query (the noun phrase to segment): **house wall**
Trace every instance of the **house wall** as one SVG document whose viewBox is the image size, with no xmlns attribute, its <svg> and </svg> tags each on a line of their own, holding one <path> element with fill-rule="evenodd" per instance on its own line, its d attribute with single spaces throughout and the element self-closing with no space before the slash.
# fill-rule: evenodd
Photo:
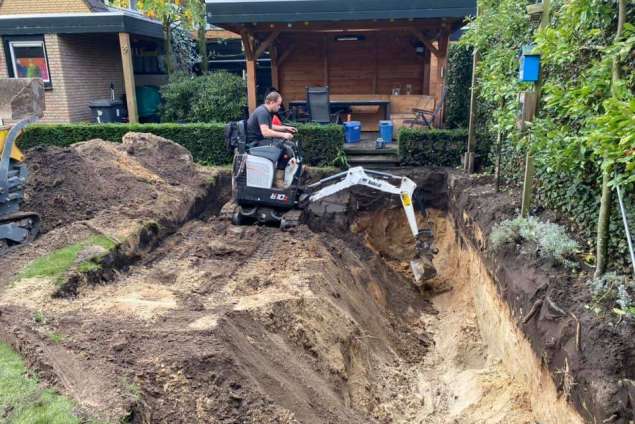
<svg viewBox="0 0 635 424">
<path fill-rule="evenodd" d="M 97 99 L 110 98 L 110 83 L 114 83 L 117 98 L 124 93 L 124 83 L 119 44 L 116 35 L 110 34 L 84 34 L 80 35 L 57 35 L 62 68 L 63 88 L 68 104 L 68 121 L 91 121 L 91 112 L 88 106 L 89 102 Z"/>
<path fill-rule="evenodd" d="M 305 95 L 305 88 L 310 85 L 328 85 L 332 94 L 391 94 L 394 87 L 401 87 L 401 93 L 405 94 L 407 84 L 411 84 L 411 94 L 428 94 L 429 87 L 424 84 L 425 76 L 428 67 L 425 55 L 416 53 L 414 36 L 405 32 L 386 31 L 377 32 L 353 33 L 366 37 L 362 41 L 336 41 L 337 33 L 302 33 L 284 34 L 280 36 L 281 44 L 279 55 L 283 57 L 285 49 L 295 46 L 279 68 L 279 87 L 287 99 L 303 99 Z"/>
<path fill-rule="evenodd" d="M 42 122 L 67 122 L 88 121 L 92 119 L 88 103 L 92 100 L 104 98 L 110 98 L 110 83 L 114 81 L 117 98 L 124 93 L 123 69 L 121 63 L 118 40 L 115 35 L 99 34 L 65 35 L 45 34 L 45 45 L 47 53 L 52 84 L 52 88 L 46 90 L 45 95 L 46 109 Z M 0 77 L 8 77 L 8 69 L 4 49 L 0 49 Z"/>
<path fill-rule="evenodd" d="M 86 13 L 90 12 L 89 8 L 83 0 L 0 0 L 0 15 L 7 14 L 19 14 L 54 13 L 67 13 L 71 12 Z"/>
</svg>

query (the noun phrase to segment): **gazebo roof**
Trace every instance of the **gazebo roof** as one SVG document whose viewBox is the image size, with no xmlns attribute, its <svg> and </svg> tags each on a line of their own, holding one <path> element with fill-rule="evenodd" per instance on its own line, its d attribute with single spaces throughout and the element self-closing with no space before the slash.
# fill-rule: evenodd
<svg viewBox="0 0 635 424">
<path fill-rule="evenodd" d="M 448 18 L 459 19 L 476 14 L 476 0 L 312 0 L 206 0 L 208 22 L 215 25 L 247 23 L 279 22 L 328 21 L 357 21 L 403 19 Z"/>
</svg>

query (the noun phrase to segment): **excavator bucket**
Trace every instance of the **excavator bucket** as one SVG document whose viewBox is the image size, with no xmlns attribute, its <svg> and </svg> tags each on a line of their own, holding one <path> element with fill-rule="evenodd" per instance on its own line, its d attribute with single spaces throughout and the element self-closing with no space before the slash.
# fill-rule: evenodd
<svg viewBox="0 0 635 424">
<path fill-rule="evenodd" d="M 431 259 L 427 257 L 422 257 L 414 259 L 410 262 L 411 269 L 414 275 L 416 285 L 421 285 L 427 281 L 435 277 L 437 274 L 436 268 L 434 266 Z"/>
</svg>

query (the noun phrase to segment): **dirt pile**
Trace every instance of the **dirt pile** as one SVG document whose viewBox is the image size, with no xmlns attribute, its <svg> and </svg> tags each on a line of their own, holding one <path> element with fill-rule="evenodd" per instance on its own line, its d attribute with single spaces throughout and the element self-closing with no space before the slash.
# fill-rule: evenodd
<svg viewBox="0 0 635 424">
<path fill-rule="evenodd" d="M 184 147 L 165 139 L 150 134 L 130 133 L 123 137 L 123 143 L 113 143 L 101 140 L 93 140 L 75 144 L 67 148 L 49 147 L 37 147 L 27 152 L 27 164 L 30 174 L 26 188 L 23 209 L 39 213 L 42 218 L 42 228 L 44 232 L 73 222 L 92 218 L 97 214 L 113 209 L 130 217 L 141 216 L 151 217 L 154 209 L 162 194 L 174 194 L 180 190 L 194 190 L 206 182 L 197 171 L 191 155 Z"/>
</svg>

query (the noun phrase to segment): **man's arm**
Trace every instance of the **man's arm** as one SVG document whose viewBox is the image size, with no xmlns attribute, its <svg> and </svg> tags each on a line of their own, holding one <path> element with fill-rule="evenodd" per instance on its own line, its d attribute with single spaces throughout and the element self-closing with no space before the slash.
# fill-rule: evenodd
<svg viewBox="0 0 635 424">
<path fill-rule="evenodd" d="M 282 125 L 272 125 L 272 129 L 276 131 L 286 132 L 295 133 L 297 132 L 297 129 L 294 127 Z"/>
<path fill-rule="evenodd" d="M 275 129 L 269 128 L 267 124 L 262 124 L 260 127 L 263 137 L 268 138 L 279 138 L 289 140 L 293 138 L 292 134 L 288 132 L 282 132 Z M 274 126 L 274 128 L 279 128 L 279 126 Z"/>
</svg>

